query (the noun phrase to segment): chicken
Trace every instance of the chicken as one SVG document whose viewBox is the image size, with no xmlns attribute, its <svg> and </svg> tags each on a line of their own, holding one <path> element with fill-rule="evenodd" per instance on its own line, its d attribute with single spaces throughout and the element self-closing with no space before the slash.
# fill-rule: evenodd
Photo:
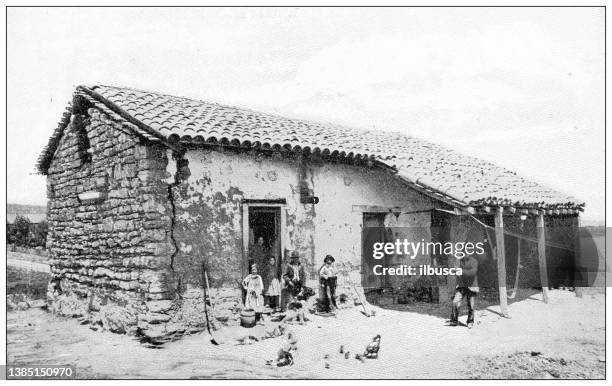
<svg viewBox="0 0 612 386">
<path fill-rule="evenodd" d="M 380 348 L 380 343 L 381 337 L 378 333 L 372 340 L 368 345 L 363 355 L 366 358 L 374 359 L 378 357 L 378 352 Z"/>
<path fill-rule="evenodd" d="M 297 338 L 293 332 L 288 331 L 286 337 L 282 342 L 277 354 L 277 367 L 289 366 L 293 364 L 293 354 L 297 349 Z"/>
</svg>

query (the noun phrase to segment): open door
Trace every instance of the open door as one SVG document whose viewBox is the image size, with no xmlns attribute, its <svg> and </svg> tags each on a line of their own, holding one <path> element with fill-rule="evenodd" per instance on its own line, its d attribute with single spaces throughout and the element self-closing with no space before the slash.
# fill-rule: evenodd
<svg viewBox="0 0 612 386">
<path fill-rule="evenodd" d="M 386 230 L 384 224 L 386 213 L 382 212 L 380 213 L 363 213 L 362 238 L 362 285 L 365 290 L 369 288 L 382 288 L 385 284 L 385 276 L 377 276 L 372 274 L 374 266 L 378 264 L 383 264 L 385 260 L 377 260 L 373 258 L 373 244 L 379 242 L 386 242 Z"/>
<path fill-rule="evenodd" d="M 275 257 L 275 272 L 277 272 L 277 277 L 280 277 L 281 267 L 285 245 L 284 235 L 285 231 L 284 227 L 285 211 L 284 204 L 270 203 L 264 202 L 248 203 L 243 204 L 243 263 L 242 265 L 243 277 L 247 275 L 249 267 L 251 263 L 257 263 L 259 269 L 262 274 L 262 278 L 266 279 L 263 274 L 269 267 L 269 256 Z"/>
</svg>

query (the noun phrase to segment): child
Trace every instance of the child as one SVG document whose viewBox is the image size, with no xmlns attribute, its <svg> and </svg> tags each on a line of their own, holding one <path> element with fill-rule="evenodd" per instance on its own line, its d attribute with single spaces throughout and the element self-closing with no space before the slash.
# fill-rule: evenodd
<svg viewBox="0 0 612 386">
<path fill-rule="evenodd" d="M 335 296 L 337 280 L 337 271 L 333 264 L 335 260 L 332 255 L 327 255 L 324 260 L 324 264 L 319 272 L 321 288 L 321 302 L 326 312 L 331 312 L 338 308 L 337 307 Z"/>
<path fill-rule="evenodd" d="M 256 311 L 261 310 L 264 304 L 262 295 L 263 289 L 263 284 L 261 276 L 257 274 L 257 265 L 252 263 L 251 267 L 250 274 L 245 277 L 242 283 L 243 288 L 246 290 L 245 307 L 256 310 Z"/>
<path fill-rule="evenodd" d="M 281 285 L 279 280 L 277 277 L 278 269 L 276 265 L 276 260 L 274 256 L 270 256 L 268 264 L 268 273 L 266 277 L 267 282 L 267 286 L 265 294 L 268 302 L 269 307 L 273 310 L 280 310 L 280 305 Z"/>
</svg>

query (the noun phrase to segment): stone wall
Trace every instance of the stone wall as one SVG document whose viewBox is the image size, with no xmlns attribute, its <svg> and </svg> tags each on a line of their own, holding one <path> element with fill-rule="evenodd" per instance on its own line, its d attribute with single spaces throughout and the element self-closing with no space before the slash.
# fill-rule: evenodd
<svg viewBox="0 0 612 386">
<path fill-rule="evenodd" d="M 60 314 L 78 317 L 113 331 L 134 333 L 138 330 L 153 335 L 162 333 L 156 325 L 169 319 L 167 313 L 175 296 L 176 281 L 171 267 L 174 248 L 170 238 L 171 208 L 168 199 L 166 167 L 168 162 L 165 149 L 158 145 L 143 143 L 119 123 L 112 120 L 97 108 L 89 107 L 75 110 L 48 171 L 48 211 L 49 233 L 47 243 L 52 275 L 48 290 L 48 298 L 52 310 Z"/>
</svg>

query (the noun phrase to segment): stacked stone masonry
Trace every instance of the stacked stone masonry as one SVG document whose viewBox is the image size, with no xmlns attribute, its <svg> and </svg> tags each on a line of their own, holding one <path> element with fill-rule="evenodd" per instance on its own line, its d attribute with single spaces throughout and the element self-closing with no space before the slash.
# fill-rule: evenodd
<svg viewBox="0 0 612 386">
<path fill-rule="evenodd" d="M 61 141 L 48 171 L 48 218 L 50 231 L 47 244 L 52 268 L 52 279 L 49 286 L 48 295 L 53 310 L 61 314 L 88 318 L 93 323 L 102 323 L 105 328 L 120 332 L 146 331 L 150 326 L 169 318 L 166 314 L 175 295 L 175 278 L 172 272 L 170 257 L 174 249 L 168 237 L 170 225 L 170 206 L 167 199 L 166 166 L 168 162 L 165 149 L 159 145 L 141 142 L 118 122 L 113 121 L 96 108 L 90 108 L 80 117 L 74 115 Z M 90 149 L 80 149 L 79 130 L 85 129 L 89 140 Z M 92 192 L 99 195 L 97 200 L 81 200 Z M 91 157 L 83 157 L 83 150 Z"/>
</svg>

